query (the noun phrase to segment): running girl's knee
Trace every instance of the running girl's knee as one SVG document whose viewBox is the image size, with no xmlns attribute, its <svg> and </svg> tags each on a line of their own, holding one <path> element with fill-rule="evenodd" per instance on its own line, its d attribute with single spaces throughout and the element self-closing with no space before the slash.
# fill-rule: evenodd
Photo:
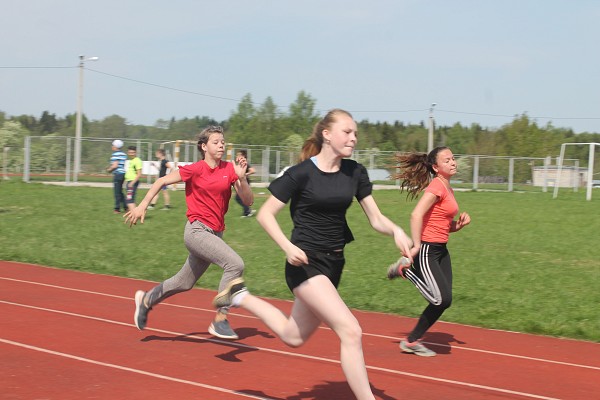
<svg viewBox="0 0 600 400">
<path fill-rule="evenodd" d="M 358 322 L 354 322 L 356 323 L 349 324 L 337 330 L 336 334 L 337 333 L 342 343 L 350 345 L 356 345 L 360 346 L 362 341 L 362 330 Z"/>
<path fill-rule="evenodd" d="M 441 303 L 440 306 L 441 308 L 446 309 L 450 308 L 450 307 L 452 303 L 452 297 L 450 296 L 443 298 Z"/>
<path fill-rule="evenodd" d="M 452 297 L 453 296 L 450 295 L 446 296 L 441 296 L 434 304 L 438 309 L 445 310 L 449 308 L 451 306 L 452 302 Z"/>
<path fill-rule="evenodd" d="M 226 263 L 223 266 L 224 271 L 231 273 L 236 276 L 241 276 L 244 270 L 245 266 L 244 262 L 242 258 L 236 255 L 238 257 L 233 257 Z"/>
</svg>

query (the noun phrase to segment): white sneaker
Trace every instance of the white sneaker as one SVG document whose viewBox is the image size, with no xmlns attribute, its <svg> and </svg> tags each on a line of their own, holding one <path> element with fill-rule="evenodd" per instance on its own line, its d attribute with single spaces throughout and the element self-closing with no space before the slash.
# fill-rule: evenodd
<svg viewBox="0 0 600 400">
<path fill-rule="evenodd" d="M 235 340 L 239 338 L 235 331 L 231 328 L 227 319 L 220 321 L 213 321 L 210 325 L 208 329 L 209 333 L 217 337 L 224 339 L 228 339 Z"/>
<path fill-rule="evenodd" d="M 417 354 L 415 355 L 426 357 L 432 357 L 436 355 L 436 353 L 426 347 L 419 341 L 414 342 L 410 343 L 406 340 L 401 340 L 399 345 L 403 352 Z"/>
</svg>

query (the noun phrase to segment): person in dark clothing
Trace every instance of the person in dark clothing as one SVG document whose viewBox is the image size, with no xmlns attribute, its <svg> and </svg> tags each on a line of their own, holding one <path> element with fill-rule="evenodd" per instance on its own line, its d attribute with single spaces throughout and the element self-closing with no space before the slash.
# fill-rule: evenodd
<svg viewBox="0 0 600 400">
<path fill-rule="evenodd" d="M 172 170 L 175 168 L 174 163 L 168 161 L 166 157 L 166 153 L 164 149 L 159 149 L 155 151 L 155 156 L 158 161 L 155 165 L 159 169 L 158 179 L 167 175 L 167 170 Z M 170 198 L 167 185 L 165 185 L 160 189 L 163 195 L 164 203 L 163 210 L 168 210 L 171 208 L 170 203 Z M 159 194 L 157 194 L 152 200 L 148 208 L 150 210 L 154 209 L 156 206 L 157 201 L 158 203 Z"/>
<path fill-rule="evenodd" d="M 249 185 L 250 185 L 250 176 L 255 173 L 255 169 L 251 165 L 247 163 L 247 151 L 243 149 L 236 152 L 236 163 L 239 163 L 241 159 L 246 160 L 246 178 Z M 245 205 L 239 195 L 236 194 L 235 199 L 238 204 L 242 207 L 243 211 L 242 217 L 249 217 L 254 215 L 255 211 L 251 209 L 251 207 Z"/>
<path fill-rule="evenodd" d="M 119 215 L 122 206 L 124 212 L 128 210 L 125 201 L 125 196 L 123 192 L 123 186 L 125 175 L 125 162 L 127 159 L 127 155 L 121 150 L 124 144 L 122 140 L 117 139 L 112 142 L 112 152 L 110 160 L 110 164 L 106 171 L 113 173 L 113 187 L 115 203 L 114 206 L 114 213 Z"/>
<path fill-rule="evenodd" d="M 286 281 L 295 298 L 290 317 L 286 316 L 271 304 L 249 293 L 242 277 L 232 281 L 225 290 L 219 293 L 214 300 L 215 308 L 230 305 L 243 308 L 258 317 L 289 346 L 297 347 L 306 342 L 322 322 L 335 331 L 341 341 L 341 365 L 349 385 L 358 400 L 374 400 L 369 382 L 362 350 L 362 333 L 360 325 L 340 296 L 337 289 L 345 262 L 343 247 L 354 239 L 346 220 L 346 212 L 355 198 L 363 209 L 372 227 L 379 232 L 393 237 L 396 245 L 404 255 L 410 257 L 411 241 L 404 231 L 381 213 L 372 195 L 372 186 L 365 168 L 361 164 L 346 158 L 351 156 L 357 141 L 357 126 L 349 112 L 334 108 L 315 127 L 312 134 L 303 146 L 300 163 L 289 168 L 283 175 L 272 182 L 269 187 L 271 194 L 259 211 L 257 220 L 270 236 L 286 254 L 285 271 Z M 277 221 L 276 217 L 289 201 L 294 228 L 290 240 L 286 237 Z"/>
</svg>

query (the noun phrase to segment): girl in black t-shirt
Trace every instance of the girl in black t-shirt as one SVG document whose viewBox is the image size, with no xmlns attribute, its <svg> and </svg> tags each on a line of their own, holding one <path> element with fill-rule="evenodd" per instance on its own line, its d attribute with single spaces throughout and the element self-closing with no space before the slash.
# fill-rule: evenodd
<svg viewBox="0 0 600 400">
<path fill-rule="evenodd" d="M 323 322 L 337 334 L 341 342 L 341 365 L 350 387 L 357 399 L 374 399 L 368 379 L 361 344 L 361 329 L 358 322 L 339 295 L 337 289 L 345 261 L 343 252 L 345 245 L 354 239 L 346 221 L 346 211 L 355 197 L 358 201 L 375 231 L 394 237 L 396 245 L 404 255 L 410 258 L 411 241 L 402 229 L 382 214 L 371 194 L 372 188 L 365 168 L 356 162 L 345 158 L 351 156 L 357 141 L 357 126 L 351 115 L 345 111 L 336 109 L 329 112 L 315 127 L 311 136 L 304 145 L 300 163 L 290 168 L 279 178 L 272 182 L 269 188 L 271 194 L 259 211 L 257 219 L 261 225 L 286 254 L 285 272 L 287 284 L 296 298 L 289 318 L 269 303 L 250 294 L 241 278 L 235 280 L 215 298 L 214 303 L 218 308 L 227 305 L 242 307 L 257 316 L 289 346 L 297 347 L 303 344 Z M 277 214 L 283 209 L 288 201 L 294 227 L 290 239 L 282 231 L 276 219 Z"/>
</svg>

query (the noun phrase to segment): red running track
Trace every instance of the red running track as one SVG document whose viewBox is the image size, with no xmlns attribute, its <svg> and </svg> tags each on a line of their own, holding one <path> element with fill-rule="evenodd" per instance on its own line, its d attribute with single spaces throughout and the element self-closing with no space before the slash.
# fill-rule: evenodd
<svg viewBox="0 0 600 400">
<path fill-rule="evenodd" d="M 133 294 L 138 289 L 146 290 L 154 286 L 152 282 L 9 262 L 0 262 L 0 368 L 0 398 L 5 399 L 206 399 L 345 400 L 353 398 L 339 365 L 339 342 L 331 330 L 323 326 L 304 347 L 294 349 L 287 347 L 257 319 L 237 309 L 230 314 L 230 321 L 240 336 L 239 341 L 224 341 L 209 336 L 207 328 L 215 313 L 210 304 L 215 291 L 196 289 L 172 297 L 151 312 L 148 329 L 139 332 L 133 324 Z M 438 322 L 425 338 L 428 345 L 438 353 L 438 357 L 426 358 L 400 353 L 398 339 L 413 327 L 416 320 L 395 315 L 354 311 L 363 329 L 363 343 L 370 381 L 377 399 L 458 399 L 462 400 L 525 399 L 600 399 L 600 344 L 530 335 Z M 286 312 L 291 308 L 291 302 L 267 299 Z"/>
</svg>

